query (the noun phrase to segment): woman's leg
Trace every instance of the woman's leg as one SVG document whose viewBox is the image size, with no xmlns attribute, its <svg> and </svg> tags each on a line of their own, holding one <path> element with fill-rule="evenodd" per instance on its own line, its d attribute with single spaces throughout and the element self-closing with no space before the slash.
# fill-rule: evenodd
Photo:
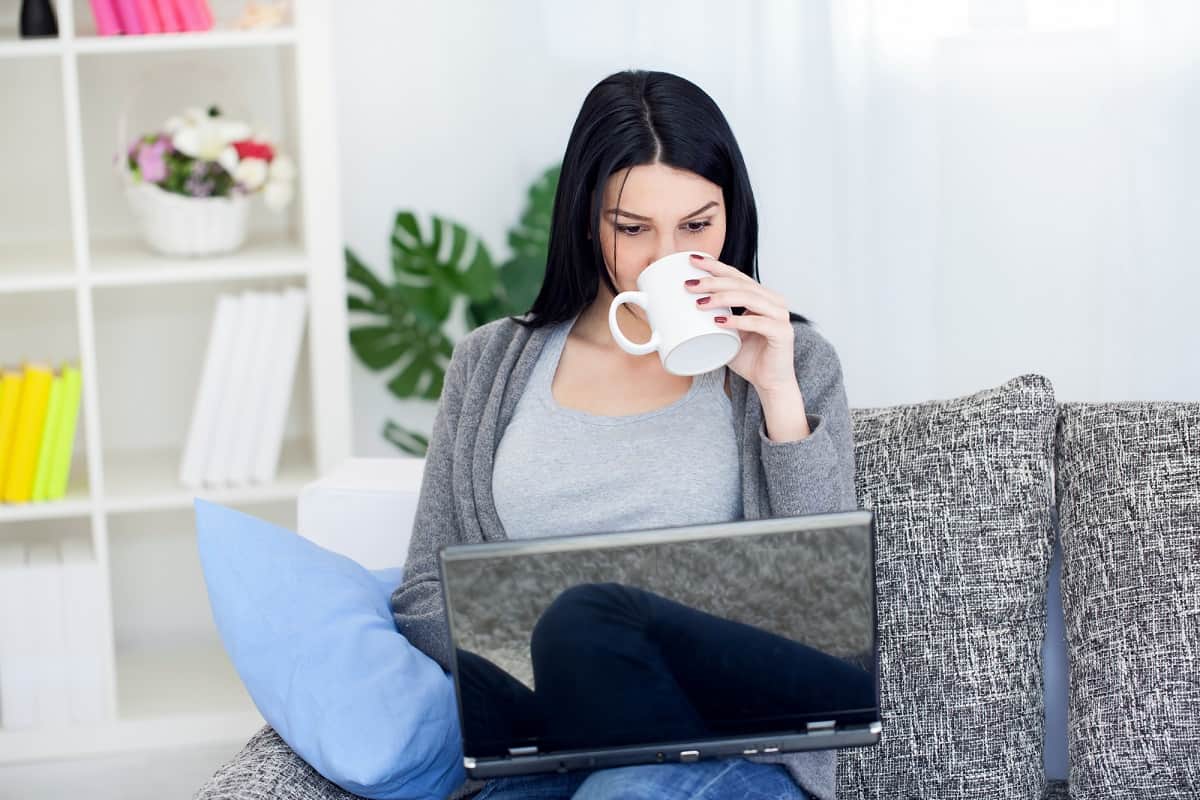
<svg viewBox="0 0 1200 800">
<path fill-rule="evenodd" d="M 727 721 L 779 718 L 783 723 L 800 715 L 875 704 L 873 674 L 826 653 L 755 627 L 720 618 L 640 589 L 613 583 L 578 585 L 562 593 L 544 613 L 534 630 L 531 646 L 537 694 L 547 719 L 547 732 L 576 733 L 585 744 L 617 744 L 638 741 L 650 730 L 659 738 L 684 739 L 711 736 Z"/>
<path fill-rule="evenodd" d="M 724 800 L 729 797 L 744 800 L 807 800 L 808 796 L 794 781 L 784 767 L 774 764 L 756 763 L 740 759 L 702 761 L 691 764 L 656 764 L 606 769 L 589 774 L 571 800 Z"/>
<path fill-rule="evenodd" d="M 709 614 L 646 591 L 627 587 L 646 608 L 648 636 L 658 644 L 674 676 L 706 718 L 717 721 L 751 718 L 764 720 L 776 715 L 783 721 L 800 714 L 814 714 L 875 705 L 874 674 L 834 655 L 759 628 Z"/>
<path fill-rule="evenodd" d="M 667 740 L 686 740 L 707 736 L 710 732 L 676 680 L 658 645 L 647 636 L 647 614 L 631 595 L 615 584 L 586 584 L 569 588 L 556 598 L 537 621 L 532 634 L 531 652 L 536 694 L 546 724 L 546 749 L 611 746 L 643 742 L 648 735 Z"/>
<path fill-rule="evenodd" d="M 473 800 L 569 800 L 585 778 L 585 774 L 569 773 L 547 773 L 543 774 L 490 779 Z"/>
<path fill-rule="evenodd" d="M 460 648 L 456 652 L 459 684 L 462 695 L 464 738 L 477 747 L 484 742 L 505 742 L 504 747 L 541 735 L 542 725 L 533 691 L 495 664 L 479 655 Z"/>
</svg>

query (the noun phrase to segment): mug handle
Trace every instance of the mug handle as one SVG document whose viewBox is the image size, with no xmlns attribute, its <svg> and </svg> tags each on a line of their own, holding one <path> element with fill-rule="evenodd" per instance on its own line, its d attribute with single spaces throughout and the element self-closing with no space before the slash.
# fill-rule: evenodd
<svg viewBox="0 0 1200 800">
<path fill-rule="evenodd" d="M 646 343 L 638 344 L 630 341 L 620 330 L 616 318 L 618 307 L 624 303 L 631 303 L 639 306 L 648 311 L 648 298 L 645 292 L 639 291 L 624 291 L 617 295 L 610 306 L 609 313 L 609 327 L 614 338 L 621 348 L 632 355 L 643 355 L 653 352 L 658 349 L 661 339 L 658 331 L 652 331 L 652 335 Z"/>
</svg>

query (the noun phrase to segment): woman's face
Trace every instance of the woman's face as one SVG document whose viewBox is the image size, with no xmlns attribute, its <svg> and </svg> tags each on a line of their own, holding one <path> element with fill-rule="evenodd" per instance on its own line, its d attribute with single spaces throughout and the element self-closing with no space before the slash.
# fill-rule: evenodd
<svg viewBox="0 0 1200 800">
<path fill-rule="evenodd" d="M 637 277 L 648 265 L 669 254 L 685 250 L 701 250 L 719 258 L 723 247 L 726 230 L 726 214 L 722 189 L 698 174 L 655 163 L 620 170 L 608 178 L 604 189 L 600 223 L 600 240 L 605 259 L 618 291 L 635 290 Z M 600 292 L 608 292 L 602 281 Z"/>
</svg>

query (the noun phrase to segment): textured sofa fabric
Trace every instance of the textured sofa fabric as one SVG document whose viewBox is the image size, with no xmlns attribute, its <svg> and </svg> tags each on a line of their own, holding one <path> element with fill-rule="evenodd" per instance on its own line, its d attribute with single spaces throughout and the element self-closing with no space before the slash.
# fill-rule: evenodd
<svg viewBox="0 0 1200 800">
<path fill-rule="evenodd" d="M 1050 511 L 1053 501 L 1052 455 L 1057 410 L 1051 386 L 1042 376 L 1028 375 L 971 396 L 916 405 L 853 411 L 859 505 L 876 511 L 876 559 L 883 735 L 879 746 L 839 752 L 838 795 L 841 800 L 943 798 L 991 800 L 1040 797 L 1044 789 L 1041 649 L 1045 627 L 1045 590 L 1053 543 Z"/>
<path fill-rule="evenodd" d="M 231 760 L 223 765 L 193 796 L 193 800 L 364 800 L 358 796 L 344 790 L 324 777 L 292 750 L 271 726 L 263 726 Z M 470 780 L 456 798 L 478 790 L 482 783 Z"/>
<path fill-rule="evenodd" d="M 1069 650 L 1069 749 L 1071 796 L 1077 800 L 1125 796 L 1143 798 L 1195 798 L 1200 790 L 1200 490 L 1200 403 L 1063 404 L 1056 438 L 1059 457 L 1057 483 L 1063 556 L 1062 599 Z"/>
<path fill-rule="evenodd" d="M 313 800 L 356 800 L 356 796 L 343 790 L 323 777 L 293 751 L 272 728 L 266 726 L 253 736 L 234 758 L 219 768 L 212 778 L 195 794 L 194 800 Z"/>
</svg>

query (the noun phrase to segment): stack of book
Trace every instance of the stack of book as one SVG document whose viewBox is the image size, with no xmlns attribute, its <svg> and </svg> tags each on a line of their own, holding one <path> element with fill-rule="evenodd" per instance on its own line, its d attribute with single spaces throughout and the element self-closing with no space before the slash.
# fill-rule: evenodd
<svg viewBox="0 0 1200 800">
<path fill-rule="evenodd" d="M 179 474 L 180 483 L 190 488 L 236 486 L 274 481 L 277 472 L 287 416 L 305 326 L 306 290 L 293 287 L 278 291 L 247 290 L 237 294 L 222 294 L 217 300 L 205 358 Z"/>
<path fill-rule="evenodd" d="M 108 716 L 102 634 L 106 625 L 95 599 L 103 590 L 99 567 L 86 540 L 63 539 L 55 543 L 0 543 L 0 729 L 17 729 L 101 722 Z"/>
<path fill-rule="evenodd" d="M 42 502 L 65 497 L 72 458 L 81 394 L 81 375 L 77 366 L 65 363 L 56 375 L 48 365 L 28 362 L 20 369 L 0 369 L 0 501 L 7 503 Z"/>
<path fill-rule="evenodd" d="M 213 28 L 213 17 L 207 0 L 89 0 L 98 35 L 107 36 L 124 34 L 134 35 L 199 31 L 206 31 Z"/>
</svg>

